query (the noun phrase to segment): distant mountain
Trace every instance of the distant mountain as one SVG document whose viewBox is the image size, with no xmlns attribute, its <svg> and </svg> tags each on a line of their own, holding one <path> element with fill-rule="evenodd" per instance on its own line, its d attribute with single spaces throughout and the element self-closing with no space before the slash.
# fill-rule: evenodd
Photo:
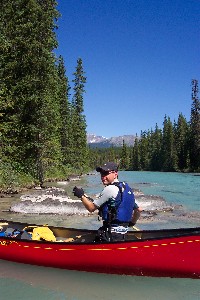
<svg viewBox="0 0 200 300">
<path fill-rule="evenodd" d="M 123 144 L 123 139 L 127 146 L 133 146 L 136 136 L 132 135 L 126 135 L 115 137 L 108 138 L 101 136 L 97 136 L 94 134 L 87 134 L 87 141 L 88 145 L 92 148 L 108 148 L 113 146 L 116 147 L 121 147 Z"/>
</svg>

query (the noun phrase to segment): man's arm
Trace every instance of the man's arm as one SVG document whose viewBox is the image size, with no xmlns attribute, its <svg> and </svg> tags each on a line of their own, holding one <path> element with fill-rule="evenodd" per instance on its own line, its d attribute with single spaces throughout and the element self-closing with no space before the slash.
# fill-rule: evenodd
<svg viewBox="0 0 200 300">
<path fill-rule="evenodd" d="M 86 209 L 90 212 L 94 212 L 98 207 L 89 199 L 91 198 L 89 198 L 84 194 L 81 198 L 81 200 Z"/>
<path fill-rule="evenodd" d="M 108 199 L 113 198 L 113 199 L 117 196 L 118 192 L 118 187 L 113 185 L 108 185 L 110 186 L 106 186 L 101 193 L 99 198 L 94 200 L 94 203 L 92 199 L 85 194 L 81 197 L 82 202 L 85 207 L 89 212 L 93 212 L 104 204 Z"/>
<path fill-rule="evenodd" d="M 74 195 L 80 199 L 85 207 L 89 212 L 93 212 L 97 209 L 103 204 L 110 198 L 115 198 L 117 195 L 118 191 L 118 187 L 117 187 L 113 185 L 108 185 L 110 186 L 106 186 L 100 195 L 100 197 L 99 198 L 94 200 L 95 201 L 85 194 L 82 188 L 74 187 L 73 191 Z"/>
<path fill-rule="evenodd" d="M 136 224 L 137 221 L 140 217 L 142 210 L 139 206 L 138 208 L 135 208 L 133 212 L 131 222 L 132 224 Z"/>
</svg>

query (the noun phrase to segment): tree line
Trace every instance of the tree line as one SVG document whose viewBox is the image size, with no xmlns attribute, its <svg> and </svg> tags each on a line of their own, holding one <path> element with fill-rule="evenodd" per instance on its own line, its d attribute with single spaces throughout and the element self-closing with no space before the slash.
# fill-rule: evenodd
<svg viewBox="0 0 200 300">
<path fill-rule="evenodd" d="M 1 126 L 0 135 L 1 176 L 9 178 L 12 171 L 27 175 L 43 184 L 44 178 L 59 177 L 72 172 L 83 172 L 88 167 L 88 152 L 86 136 L 86 120 L 83 107 L 86 79 L 82 59 L 78 57 L 76 68 L 73 77 L 73 95 L 69 94 L 71 89 L 62 56 L 57 57 L 54 50 L 59 46 L 56 37 L 57 22 L 60 15 L 57 9 L 57 0 L 2 0 L 0 15 L 0 74 L 1 78 L 0 87 L 0 122 Z"/>
<path fill-rule="evenodd" d="M 121 148 L 112 147 L 109 149 L 90 149 L 91 165 L 94 167 L 97 161 L 100 165 L 104 161 L 111 160 L 118 161 L 120 169 L 125 170 L 132 170 L 139 171 L 143 170 L 152 171 L 167 171 L 196 172 L 200 172 L 200 102 L 198 96 L 198 82 L 195 78 L 192 82 L 192 103 L 191 108 L 190 121 L 188 122 L 181 112 L 179 115 L 177 121 L 171 122 L 170 117 L 164 116 L 163 127 L 161 130 L 156 123 L 155 129 L 141 132 L 140 137 L 136 136 L 133 147 L 129 147 L 124 142 Z"/>
<path fill-rule="evenodd" d="M 84 113 L 84 99 L 86 79 L 82 58 L 78 58 L 71 86 L 68 78 L 63 57 L 56 55 L 55 50 L 58 46 L 56 35 L 57 24 L 60 14 L 57 8 L 57 0 L 2 0 L 0 14 L 0 121 L 0 187 L 4 184 L 18 184 L 21 176 L 23 181 L 38 181 L 42 186 L 45 179 L 65 178 L 70 173 L 82 173 L 108 160 L 118 161 L 121 169 L 132 170 L 153 170 L 174 171 L 181 170 L 198 171 L 200 167 L 200 106 L 198 96 L 198 80 L 192 80 L 192 101 L 191 118 L 189 124 L 180 113 L 177 123 L 172 124 L 169 118 L 165 117 L 163 129 L 156 127 L 154 131 L 141 132 L 141 137 L 137 137 L 133 147 L 126 147 L 125 142 L 121 148 L 99 149 L 92 150 L 87 147 L 86 117 Z"/>
</svg>

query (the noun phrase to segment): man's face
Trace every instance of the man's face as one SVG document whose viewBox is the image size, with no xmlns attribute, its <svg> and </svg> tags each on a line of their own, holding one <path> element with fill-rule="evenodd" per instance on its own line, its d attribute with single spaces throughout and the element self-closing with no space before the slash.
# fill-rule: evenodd
<svg viewBox="0 0 200 300">
<path fill-rule="evenodd" d="M 112 183 L 118 176 L 118 172 L 116 171 L 102 171 L 101 174 L 101 178 L 102 182 L 104 185 L 108 185 Z"/>
</svg>

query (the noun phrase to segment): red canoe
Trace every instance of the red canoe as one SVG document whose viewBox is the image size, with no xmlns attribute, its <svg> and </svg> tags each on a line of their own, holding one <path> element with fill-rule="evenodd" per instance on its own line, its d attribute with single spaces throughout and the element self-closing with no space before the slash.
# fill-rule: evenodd
<svg viewBox="0 0 200 300">
<path fill-rule="evenodd" d="M 97 272 L 113 274 L 120 274 L 144 276 L 200 278 L 200 227 L 196 228 L 190 228 L 155 230 L 133 231 L 128 232 L 126 241 L 121 242 L 103 243 L 93 243 L 96 231 L 90 230 L 56 227 L 48 226 L 57 241 L 52 242 L 43 240 L 39 241 L 23 238 L 23 234 L 31 224 L 15 222 L 10 222 L 2 220 L 0 223 L 0 259 L 23 263 L 52 267 L 83 271 Z M 15 233 L 11 233 L 13 228 Z"/>
</svg>

